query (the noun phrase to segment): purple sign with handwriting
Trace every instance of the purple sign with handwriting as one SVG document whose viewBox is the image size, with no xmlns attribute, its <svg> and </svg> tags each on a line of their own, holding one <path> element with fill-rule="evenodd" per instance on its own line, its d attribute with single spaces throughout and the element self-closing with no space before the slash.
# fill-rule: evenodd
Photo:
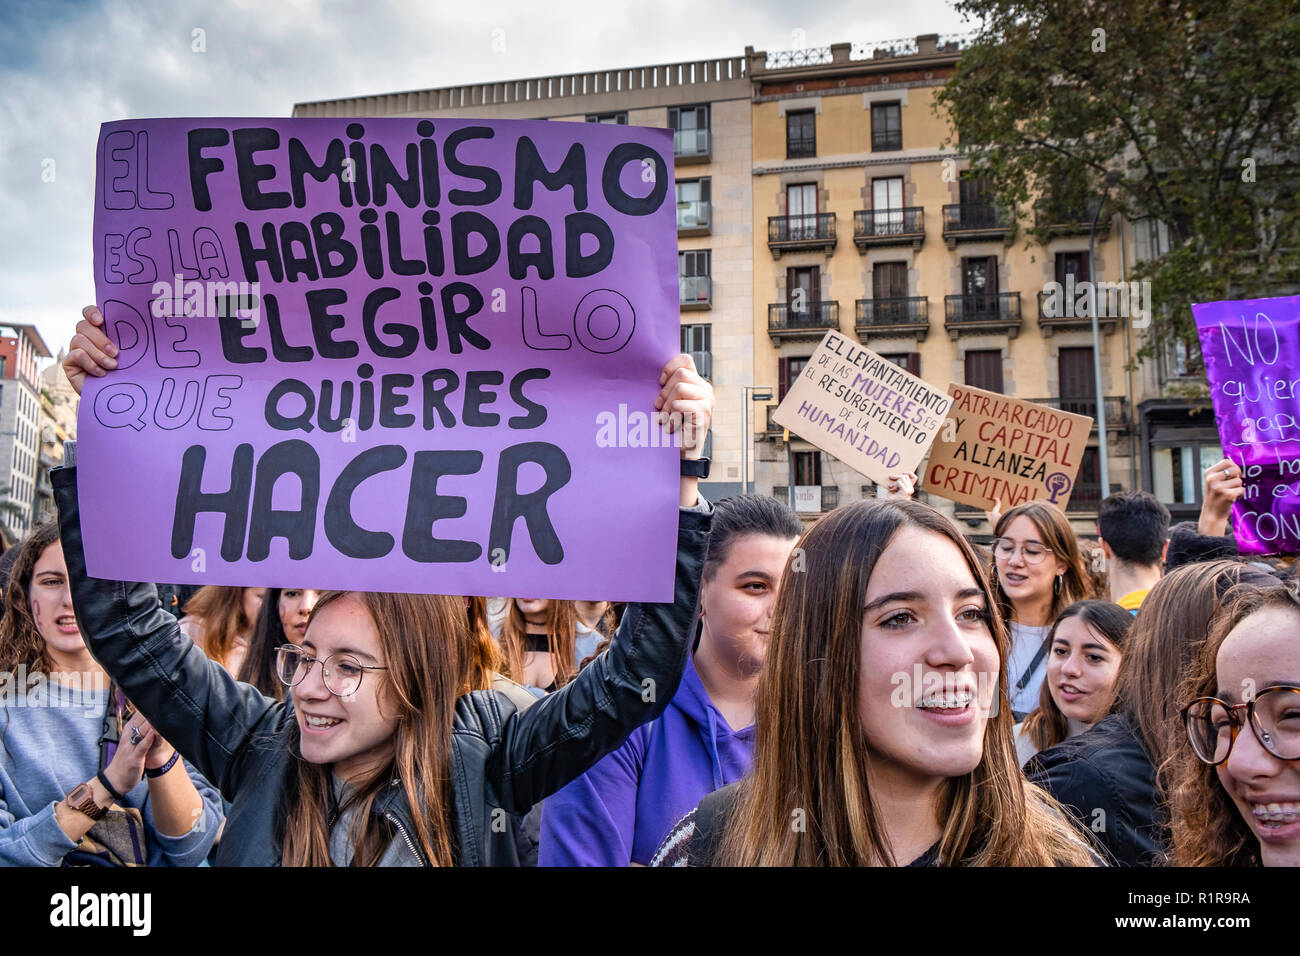
<svg viewBox="0 0 1300 956">
<path fill-rule="evenodd" d="M 162 582 L 557 598 L 667 601 L 673 599 L 679 452 L 653 419 L 659 372 L 680 343 L 671 131 L 565 122 L 353 118 L 136 120 L 104 124 L 98 141 L 94 253 L 96 292 L 110 338 L 122 348 L 117 371 L 87 381 L 79 417 L 79 489 L 89 572 L 99 577 Z"/>
<path fill-rule="evenodd" d="M 1233 531 L 1243 554 L 1286 554 L 1300 552 L 1300 296 L 1195 304 L 1193 308 L 1224 454 L 1242 469 L 1245 493 L 1232 507 Z"/>
</svg>

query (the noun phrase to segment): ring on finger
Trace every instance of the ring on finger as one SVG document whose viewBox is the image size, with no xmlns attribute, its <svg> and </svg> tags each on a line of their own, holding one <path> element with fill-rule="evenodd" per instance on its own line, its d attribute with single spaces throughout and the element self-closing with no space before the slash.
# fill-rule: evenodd
<svg viewBox="0 0 1300 956">
<path fill-rule="evenodd" d="M 144 738 L 137 725 L 131 725 L 131 735 L 130 742 L 134 745 L 138 745 Z"/>
</svg>

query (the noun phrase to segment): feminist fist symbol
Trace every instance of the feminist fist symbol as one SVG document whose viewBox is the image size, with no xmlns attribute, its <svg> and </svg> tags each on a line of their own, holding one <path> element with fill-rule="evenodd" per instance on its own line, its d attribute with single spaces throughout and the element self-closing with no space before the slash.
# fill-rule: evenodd
<svg viewBox="0 0 1300 956">
<path fill-rule="evenodd" d="M 1054 504 L 1057 504 L 1059 495 L 1068 494 L 1072 486 L 1070 479 L 1064 473 L 1056 472 L 1049 475 L 1046 480 L 1046 486 L 1049 493 L 1049 501 Z"/>
</svg>

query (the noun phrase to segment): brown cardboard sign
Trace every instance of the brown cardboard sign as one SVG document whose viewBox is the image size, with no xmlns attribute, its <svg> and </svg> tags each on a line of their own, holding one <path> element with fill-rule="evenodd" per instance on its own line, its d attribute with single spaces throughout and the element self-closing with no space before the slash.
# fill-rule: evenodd
<svg viewBox="0 0 1300 956">
<path fill-rule="evenodd" d="M 826 334 L 771 419 L 882 485 L 892 475 L 915 471 L 942 424 L 953 399 L 941 391 L 874 352 L 832 331 Z"/>
<path fill-rule="evenodd" d="M 1044 499 L 1064 510 L 1069 500 L 1084 449 L 1094 424 L 1092 418 L 964 385 L 952 384 L 948 389 L 954 400 L 949 417 L 953 425 L 945 425 L 934 443 L 922 480 L 922 488 L 929 493 L 987 510 L 1000 498 L 1003 511 L 1027 501 Z"/>
</svg>

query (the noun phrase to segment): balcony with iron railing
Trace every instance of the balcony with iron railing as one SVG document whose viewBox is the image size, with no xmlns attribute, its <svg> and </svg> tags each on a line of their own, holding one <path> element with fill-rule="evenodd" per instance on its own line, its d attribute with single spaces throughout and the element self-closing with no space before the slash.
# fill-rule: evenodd
<svg viewBox="0 0 1300 956">
<path fill-rule="evenodd" d="M 707 200 L 684 200 L 677 202 L 677 230 L 679 236 L 708 235 L 711 230 L 711 202 Z"/>
<path fill-rule="evenodd" d="M 707 129 L 674 130 L 674 157 L 677 165 L 685 165 L 710 162 L 711 156 L 711 131 Z"/>
<path fill-rule="evenodd" d="M 785 427 L 774 422 L 772 417 L 778 408 L 780 403 L 768 405 L 766 408 L 765 429 L 765 434 L 769 436 L 781 435 Z"/>
<path fill-rule="evenodd" d="M 854 241 L 861 253 L 865 253 L 868 248 L 896 245 L 912 245 L 914 249 L 920 249 L 925 236 L 923 207 L 900 207 L 896 208 L 859 210 L 854 212 Z"/>
<path fill-rule="evenodd" d="M 787 134 L 787 158 L 811 158 L 816 156 L 816 137 L 814 133 L 805 135 L 797 134 Z"/>
<path fill-rule="evenodd" d="M 1035 227 L 1040 230 L 1047 230 L 1049 238 L 1079 235 L 1089 235 L 1094 221 L 1102 201 L 1100 197 L 1095 197 L 1074 210 L 1061 211 L 1052 204 L 1041 201 L 1034 205 Z M 1110 217 L 1103 216 L 1097 219 L 1096 234 L 1099 239 L 1106 239 L 1110 234 Z"/>
<path fill-rule="evenodd" d="M 1029 398 L 1024 400 L 1068 412 L 1093 418 L 1095 432 L 1096 408 L 1095 396 Z M 1132 427 L 1127 396 L 1103 396 L 1107 431 L 1124 431 Z"/>
<path fill-rule="evenodd" d="M 768 217 L 768 246 L 777 260 L 783 252 L 803 250 L 823 250 L 829 254 L 835 247 L 837 240 L 836 219 L 834 213 L 819 213 Z"/>
<path fill-rule="evenodd" d="M 952 249 L 960 242 L 994 240 L 999 238 L 1009 245 L 1014 232 L 1014 219 L 1003 210 L 991 203 L 985 202 L 946 204 L 942 207 L 943 219 L 942 235 Z"/>
<path fill-rule="evenodd" d="M 928 299 L 924 297 L 889 297 L 883 298 L 857 299 L 855 313 L 855 328 L 859 337 L 873 334 L 879 336 L 894 336 L 915 335 L 917 341 L 923 341 L 928 334 L 930 326 L 928 315 Z"/>
<path fill-rule="evenodd" d="M 839 329 L 838 301 L 804 301 L 801 307 L 794 303 L 769 303 L 769 336 L 774 339 L 794 339 L 805 338 L 820 339 L 825 332 Z"/>
<path fill-rule="evenodd" d="M 802 486 L 796 485 L 796 511 L 800 513 L 812 513 L 823 514 L 834 510 L 839 505 L 839 486 Z M 813 508 L 806 508 L 800 501 L 800 488 L 805 488 L 820 492 L 813 497 Z M 782 501 L 788 500 L 788 486 L 775 486 L 773 490 L 773 496 Z"/>
<path fill-rule="evenodd" d="M 954 342 L 961 334 L 1002 333 L 1014 338 L 1018 333 L 1021 325 L 1020 292 L 1003 292 L 990 294 L 958 294 L 945 296 L 945 326 Z"/>
<path fill-rule="evenodd" d="M 683 311 L 705 310 L 711 308 L 711 276 L 679 276 L 679 308 Z"/>
<path fill-rule="evenodd" d="M 902 149 L 902 135 L 901 130 L 872 130 L 871 137 L 872 151 L 898 151 Z"/>
<path fill-rule="evenodd" d="M 1092 327 L 1089 312 L 1090 305 L 1086 295 L 1080 302 L 1080 296 L 1072 285 L 1063 285 L 1060 293 L 1056 295 L 1041 291 L 1037 293 L 1038 313 L 1038 323 L 1044 336 L 1051 336 L 1055 330 L 1088 330 Z M 1098 291 L 1097 296 L 1099 317 L 1098 321 L 1099 329 L 1104 335 L 1115 331 L 1117 321 L 1115 313 L 1107 308 L 1106 292 Z"/>
</svg>

